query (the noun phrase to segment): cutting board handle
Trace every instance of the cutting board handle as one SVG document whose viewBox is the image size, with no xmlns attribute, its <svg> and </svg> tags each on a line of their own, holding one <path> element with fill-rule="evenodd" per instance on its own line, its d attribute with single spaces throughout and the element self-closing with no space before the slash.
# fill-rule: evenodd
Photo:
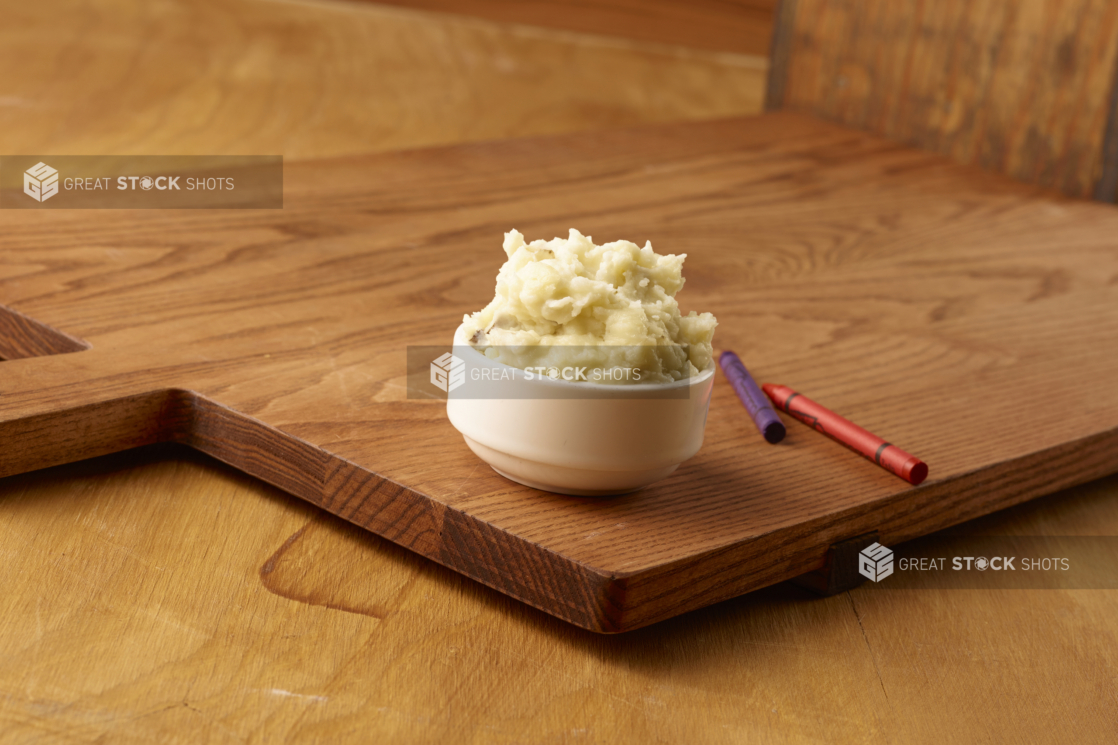
<svg viewBox="0 0 1118 745">
<path fill-rule="evenodd" d="M 0 381 L 0 477 L 82 460 L 149 444 L 182 440 L 183 423 L 188 420 L 186 397 L 182 391 L 168 390 L 134 394 L 89 401 L 98 398 L 95 394 L 86 396 L 87 402 L 80 402 L 75 396 L 65 395 L 53 400 L 7 393 Z M 0 362 L 0 376 L 9 367 L 17 362 Z"/>
<path fill-rule="evenodd" d="M 0 477 L 164 441 L 181 440 L 190 417 L 191 394 L 182 391 L 136 381 L 135 376 L 121 375 L 110 351 L 92 348 L 88 343 L 9 307 L 0 306 Z"/>
<path fill-rule="evenodd" d="M 121 373 L 112 353 L 94 348 L 79 354 L 28 357 L 0 362 L 0 477 L 41 469 L 160 442 L 176 442 L 192 447 L 317 504 L 322 504 L 330 457 L 323 450 L 190 390 L 177 387 L 159 387 L 160 380 Z"/>
</svg>

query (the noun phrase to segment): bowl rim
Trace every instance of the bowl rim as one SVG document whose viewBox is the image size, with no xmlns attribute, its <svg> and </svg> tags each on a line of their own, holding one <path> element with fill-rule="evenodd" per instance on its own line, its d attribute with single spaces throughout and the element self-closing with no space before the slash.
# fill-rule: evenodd
<svg viewBox="0 0 1118 745">
<path fill-rule="evenodd" d="M 552 385 L 562 388 L 577 390 L 612 391 L 637 390 L 669 390 L 674 387 L 681 388 L 702 384 L 712 377 L 717 366 L 713 356 L 709 365 L 695 376 L 668 383 L 646 383 L 614 384 L 598 383 L 587 381 L 571 381 L 538 376 L 531 380 L 523 379 L 524 384 Z M 465 339 L 462 333 L 465 324 L 463 323 L 455 330 L 453 348 L 467 347 L 488 364 L 512 370 L 516 377 L 527 375 L 525 370 L 487 357 Z"/>
</svg>

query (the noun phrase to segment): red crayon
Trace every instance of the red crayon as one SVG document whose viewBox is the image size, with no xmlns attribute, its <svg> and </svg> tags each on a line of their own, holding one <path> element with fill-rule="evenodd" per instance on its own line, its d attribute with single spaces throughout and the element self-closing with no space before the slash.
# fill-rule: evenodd
<svg viewBox="0 0 1118 745">
<path fill-rule="evenodd" d="M 911 483 L 917 485 L 924 481 L 928 474 L 928 466 L 919 459 L 882 439 L 787 387 L 780 385 L 766 384 L 761 387 L 776 406 L 808 425 L 857 452 L 878 465 Z"/>
</svg>

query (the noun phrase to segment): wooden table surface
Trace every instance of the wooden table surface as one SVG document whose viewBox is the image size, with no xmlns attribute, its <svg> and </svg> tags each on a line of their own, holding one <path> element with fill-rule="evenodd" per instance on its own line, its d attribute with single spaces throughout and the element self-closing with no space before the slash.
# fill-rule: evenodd
<svg viewBox="0 0 1118 745">
<path fill-rule="evenodd" d="M 598 637 L 541 614 L 189 450 L 159 446 L 0 481 L 0 555 L 6 565 L 0 597 L 0 742 L 630 742 L 1109 742 L 1118 729 L 1118 593 L 1092 590 L 857 590 L 820 601 L 784 584 L 619 637 Z M 11 153 L 279 153 L 303 157 L 757 111 L 764 63 L 747 57 L 648 46 L 363 5 L 188 2 L 113 2 L 0 6 L 0 151 Z M 1112 477 L 985 518 L 968 529 L 982 533 L 1114 535 L 1118 527 L 1118 479 Z"/>
</svg>

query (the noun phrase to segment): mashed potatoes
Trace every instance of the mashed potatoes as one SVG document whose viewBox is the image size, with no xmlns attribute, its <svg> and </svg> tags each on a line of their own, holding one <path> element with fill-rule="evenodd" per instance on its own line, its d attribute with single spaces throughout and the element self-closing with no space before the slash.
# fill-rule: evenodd
<svg viewBox="0 0 1118 745">
<path fill-rule="evenodd" d="M 643 248 L 625 240 L 599 245 L 572 228 L 568 238 L 526 243 L 522 234 L 514 230 L 505 235 L 504 250 L 508 258 L 498 273 L 495 298 L 481 311 L 464 317 L 464 332 L 470 343 L 489 357 L 518 368 L 581 368 L 589 371 L 586 381 L 611 383 L 665 383 L 694 375 L 711 365 L 713 332 L 718 322 L 711 313 L 681 315 L 674 296 L 683 286 L 682 265 L 686 255 L 659 255 L 648 242 Z"/>
</svg>

